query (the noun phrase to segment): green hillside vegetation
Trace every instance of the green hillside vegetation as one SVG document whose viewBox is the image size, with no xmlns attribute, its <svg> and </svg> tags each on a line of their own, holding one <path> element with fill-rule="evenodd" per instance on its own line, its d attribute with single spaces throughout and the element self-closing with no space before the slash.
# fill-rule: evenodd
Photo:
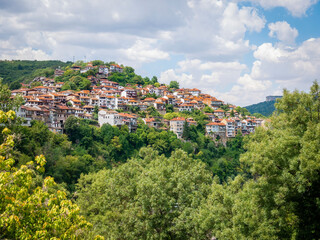
<svg viewBox="0 0 320 240">
<path fill-rule="evenodd" d="M 320 87 L 315 81 L 309 93 L 284 90 L 283 97 L 275 104 L 276 112 L 264 128 L 257 128 L 255 133 L 243 137 L 239 134 L 224 145 L 205 136 L 204 128 L 207 118 L 201 111 L 174 113 L 168 113 L 165 117 L 169 119 L 177 116 L 192 117 L 197 121 L 197 125 L 186 126 L 181 140 L 173 132 L 149 128 L 140 120 L 136 132 L 130 133 L 127 126 L 119 128 L 106 124 L 99 128 L 96 121 L 69 117 L 65 123 L 65 134 L 52 133 L 43 122 L 33 121 L 31 127 L 21 126 L 21 121 L 15 117 L 13 110 L 21 103 L 19 99 L 11 98 L 7 84 L 1 84 L 0 91 L 0 145 L 0 239 L 94 239 L 98 233 L 97 239 L 173 239 L 319 239 L 320 197 Z M 134 72 L 111 75 L 122 84 L 136 83 Z M 84 76 L 70 72 L 78 89 L 81 85 Z M 154 108 L 138 114 L 155 116 L 159 114 Z M 147 81 L 143 79 L 144 84 L 152 83 L 160 85 L 154 77 Z M 238 112 L 248 113 L 246 108 L 237 108 Z"/>
<path fill-rule="evenodd" d="M 320 195 L 319 189 L 320 177 L 320 134 L 320 86 L 315 82 L 309 94 L 296 91 L 292 93 L 285 91 L 282 99 L 276 104 L 278 115 L 274 115 L 270 124 L 265 128 L 258 128 L 256 132 L 245 139 L 246 152 L 241 155 L 240 160 L 244 171 L 234 178 L 221 183 L 216 175 L 212 175 L 200 160 L 194 160 L 181 150 L 177 150 L 167 157 L 152 149 L 141 148 L 139 155 L 116 168 L 81 176 L 77 188 L 78 203 L 84 216 L 93 223 L 95 232 L 103 235 L 109 239 L 211 239 L 215 238 L 222 239 L 319 239 Z"/>
<path fill-rule="evenodd" d="M 258 113 L 268 117 L 268 116 L 272 115 L 272 114 L 275 110 L 275 101 L 267 101 L 263 102 L 255 104 L 248 106 L 244 107 L 252 114 Z"/>
<path fill-rule="evenodd" d="M 91 231 L 92 225 L 88 222 L 80 215 L 78 206 L 68 199 L 65 192 L 57 185 L 52 177 L 44 177 L 43 174 L 45 167 L 46 161 L 43 155 L 36 157 L 34 161 L 29 161 L 16 167 L 13 151 L 15 136 L 8 128 L 4 127 L 1 132 L 0 161 L 0 239 L 7 239 L 92 239 L 94 238 Z M 15 113 L 11 110 L 7 112 L 0 111 L 0 124 L 9 124 L 17 120 Z M 98 236 L 95 239 L 104 239 Z"/>
<path fill-rule="evenodd" d="M 45 61 L 40 61 L 18 60 L 13 60 L 11 61 L 0 61 L 0 77 L 3 78 L 3 82 L 9 84 L 11 89 L 15 89 L 20 87 L 19 83 L 24 82 L 29 82 L 35 77 L 43 75 L 47 77 L 53 76 L 54 70 L 60 66 L 61 68 L 64 67 L 69 66 L 73 63 L 69 62 L 65 63 L 65 62 L 55 60 Z"/>
<path fill-rule="evenodd" d="M 85 90 L 90 89 L 90 81 L 86 79 L 89 75 L 94 76 L 98 73 L 98 68 L 91 69 L 84 73 L 80 73 L 79 71 L 74 71 L 67 67 L 65 73 L 61 76 L 55 78 L 55 82 L 63 82 L 65 83 L 62 88 L 62 90 Z M 159 87 L 160 85 L 156 76 L 154 76 L 150 79 L 149 77 L 143 77 L 140 75 L 136 74 L 134 68 L 127 66 L 123 66 L 123 73 L 115 72 L 112 73 L 108 76 L 108 80 L 119 83 L 119 85 L 124 86 L 130 85 L 134 88 L 136 84 L 143 86 L 152 85 Z M 93 66 L 103 65 L 108 66 L 112 64 L 118 64 L 114 62 L 104 62 L 100 60 L 96 60 L 92 62 Z M 171 81 L 169 87 L 170 88 L 179 88 L 179 83 L 175 81 Z M 72 65 L 75 65 L 83 68 L 87 65 L 83 62 L 79 61 Z M 158 98 L 155 94 L 150 94 L 145 97 L 151 97 Z"/>
</svg>

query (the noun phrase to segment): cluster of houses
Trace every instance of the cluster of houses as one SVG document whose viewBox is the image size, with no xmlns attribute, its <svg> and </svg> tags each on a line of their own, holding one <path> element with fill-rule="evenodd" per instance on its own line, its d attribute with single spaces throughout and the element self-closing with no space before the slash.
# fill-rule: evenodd
<svg viewBox="0 0 320 240">
<path fill-rule="evenodd" d="M 219 118 L 214 114 L 207 114 L 211 120 L 206 126 L 206 132 L 207 136 L 209 136 L 213 139 L 220 139 L 225 142 L 229 138 L 234 138 L 239 131 L 244 135 L 254 132 L 256 127 L 264 125 L 264 120 L 249 116 L 245 119 L 240 119 L 239 117 Z M 182 138 L 183 133 L 186 122 L 188 126 L 198 124 L 191 118 L 178 117 L 170 120 L 170 130 L 174 132 L 180 138 Z"/>
<path fill-rule="evenodd" d="M 80 118 L 89 119 L 97 118 L 100 126 L 106 123 L 115 126 L 127 125 L 130 131 L 135 131 L 137 127 L 137 123 L 138 115 L 131 112 L 133 107 L 142 111 L 146 111 L 149 107 L 153 107 L 161 114 L 166 114 L 166 105 L 172 105 L 175 112 L 188 111 L 192 111 L 196 109 L 202 109 L 207 105 L 213 109 L 213 113 L 206 113 L 211 122 L 206 125 L 206 131 L 208 136 L 224 138 L 234 137 L 239 129 L 244 134 L 254 132 L 255 126 L 260 126 L 264 121 L 250 117 L 240 116 L 235 109 L 235 106 L 229 105 L 229 110 L 225 111 L 220 108 L 224 103 L 220 100 L 207 94 L 203 94 L 199 89 L 191 89 L 185 88 L 171 90 L 165 84 L 158 87 L 152 85 L 144 86 L 138 85 L 122 87 L 116 82 L 109 81 L 108 76 L 114 72 L 123 72 L 122 67 L 114 64 L 109 67 L 103 66 L 94 66 L 98 69 L 98 73 L 94 76 L 87 76 L 91 83 L 91 90 L 73 91 L 71 90 L 61 91 L 64 82 L 57 82 L 53 79 L 42 77 L 35 78 L 34 81 L 40 82 L 40 86 L 30 88 L 25 85 L 20 89 L 12 91 L 13 96 L 19 94 L 24 98 L 25 104 L 19 109 L 18 116 L 25 118 L 25 124 L 30 125 L 31 120 L 39 120 L 44 122 L 52 132 L 63 132 L 65 123 L 68 117 L 72 115 Z M 198 124 L 192 119 L 187 119 L 180 117 L 169 120 L 161 118 L 146 118 L 142 120 L 150 127 L 169 129 L 175 133 L 181 139 L 185 121 L 190 125 Z M 95 68 L 89 62 L 86 67 L 82 68 L 75 66 L 71 68 L 72 70 L 82 72 Z M 60 69 L 56 69 L 55 76 L 60 76 L 65 73 Z M 158 98 L 145 97 L 153 94 Z"/>
</svg>

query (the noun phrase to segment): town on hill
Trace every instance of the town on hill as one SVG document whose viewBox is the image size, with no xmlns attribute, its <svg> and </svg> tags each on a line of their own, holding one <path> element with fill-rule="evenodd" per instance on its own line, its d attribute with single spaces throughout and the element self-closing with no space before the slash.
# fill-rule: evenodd
<svg viewBox="0 0 320 240">
<path fill-rule="evenodd" d="M 21 88 L 12 91 L 12 96 L 21 95 L 24 100 L 24 104 L 19 110 L 17 114 L 25 119 L 25 125 L 30 125 L 31 120 L 39 120 L 44 122 L 52 132 L 63 132 L 67 118 L 73 116 L 85 119 L 97 120 L 99 125 L 107 124 L 120 127 L 126 124 L 131 132 L 136 130 L 139 118 L 150 127 L 174 131 L 178 138 L 182 138 L 185 128 L 189 126 L 199 124 L 194 115 L 202 115 L 206 121 L 203 125 L 206 135 L 215 140 L 221 139 L 225 142 L 240 132 L 244 135 L 254 132 L 256 127 L 264 124 L 264 120 L 251 115 L 246 109 L 225 103 L 213 96 L 203 93 L 198 89 L 180 88 L 179 83 L 174 80 L 168 85 L 158 83 L 157 78 L 149 79 L 143 79 L 139 76 L 134 74 L 133 68 L 121 66 L 115 63 L 105 64 L 101 61 L 97 60 L 92 62 L 55 69 L 53 76 L 37 76 L 30 84 L 23 83 Z M 129 73 L 136 81 L 123 81 L 122 75 Z"/>
</svg>

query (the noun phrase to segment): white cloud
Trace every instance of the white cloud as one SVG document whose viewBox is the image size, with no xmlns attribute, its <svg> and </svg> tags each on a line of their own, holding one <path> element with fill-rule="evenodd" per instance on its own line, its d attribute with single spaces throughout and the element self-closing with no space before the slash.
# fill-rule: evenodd
<svg viewBox="0 0 320 240">
<path fill-rule="evenodd" d="M 291 28 L 291 26 L 285 21 L 279 21 L 275 23 L 271 23 L 268 25 L 269 31 L 270 29 L 269 35 L 270 37 L 274 37 L 286 44 L 292 44 L 294 43 L 297 36 L 298 36 L 298 32 L 296 28 Z"/>
<path fill-rule="evenodd" d="M 236 3 L 229 3 L 225 9 L 223 13 L 223 18 L 221 22 L 220 36 L 223 36 L 224 39 L 236 41 L 243 38 L 247 30 L 252 31 L 260 32 L 265 25 L 265 19 L 259 16 L 257 12 L 254 8 L 250 7 L 243 7 L 239 9 Z"/>
<path fill-rule="evenodd" d="M 255 52 L 254 55 L 257 60 L 252 69 L 252 76 L 256 79 L 266 79 L 273 80 L 281 85 L 281 87 L 289 87 L 291 90 L 295 87 L 305 87 L 307 82 L 311 83 L 316 78 L 320 75 L 320 61 L 319 57 L 320 53 L 320 38 L 316 39 L 310 39 L 306 41 L 300 46 L 294 49 L 288 50 L 289 49 L 284 49 L 280 46 L 276 47 L 269 43 L 262 44 Z"/>
<path fill-rule="evenodd" d="M 233 61 L 243 54 L 248 52 L 251 48 L 249 41 L 244 39 L 246 32 L 250 31 L 259 32 L 265 25 L 265 19 L 252 7 L 240 7 L 235 3 L 226 1 L 208 0 L 191 0 L 187 2 L 191 11 L 190 15 L 185 24 L 178 28 L 171 36 L 171 41 L 169 40 L 164 43 L 164 47 L 168 51 L 180 54 L 184 54 L 189 58 L 199 58 L 199 56 L 209 61 Z"/>
<path fill-rule="evenodd" d="M 287 9 L 293 16 L 299 17 L 305 14 L 308 9 L 313 5 L 319 1 L 317 0 L 251 0 L 251 2 L 259 3 L 261 6 L 268 9 L 276 7 L 283 7 Z"/>
<path fill-rule="evenodd" d="M 251 70 L 250 74 L 246 74 L 240 77 L 230 91 L 224 92 L 216 92 L 217 95 L 223 99 L 236 103 L 243 106 L 249 105 L 255 102 L 264 101 L 266 95 L 279 95 L 285 87 L 290 90 L 297 89 L 307 91 L 312 84 L 313 81 L 320 76 L 320 38 L 316 39 L 310 39 L 306 41 L 300 46 L 294 49 L 289 50 L 284 48 L 284 46 L 274 46 L 270 43 L 265 43 L 259 46 L 254 53 L 255 61 Z"/>
<path fill-rule="evenodd" d="M 220 96 L 219 93 L 230 90 L 242 73 L 246 69 L 246 65 L 242 64 L 238 62 L 209 62 L 202 61 L 198 59 L 187 59 L 187 60 L 178 62 L 178 67 L 175 69 L 170 69 L 161 73 L 159 80 L 160 82 L 169 83 L 174 80 L 179 82 L 181 86 L 189 88 L 197 88 L 202 89 L 203 92 L 207 93 L 211 93 L 218 94 L 215 96 Z"/>
<path fill-rule="evenodd" d="M 169 54 L 154 47 L 156 45 L 157 41 L 152 39 L 138 39 L 133 46 L 125 50 L 123 50 L 124 54 L 126 55 L 128 59 L 140 62 L 140 63 L 147 62 L 151 62 L 156 60 L 167 59 L 169 58 Z"/>
<path fill-rule="evenodd" d="M 170 69 L 166 71 L 161 73 L 160 78 L 160 82 L 168 84 L 172 81 L 177 81 L 180 83 L 181 87 L 187 86 L 188 85 L 193 84 L 194 80 L 194 79 L 192 75 L 193 74 L 189 74 L 183 73 L 181 75 L 177 75 L 175 71 L 176 70 Z"/>
<path fill-rule="evenodd" d="M 19 49 L 15 51 L 11 52 L 11 54 L 4 54 L 0 55 L 0 59 L 5 60 L 5 59 L 8 60 L 50 60 L 52 59 L 51 56 L 47 55 L 44 51 L 30 48 L 31 47 L 26 47 L 28 48 Z"/>
<path fill-rule="evenodd" d="M 264 81 L 254 80 L 250 75 L 246 74 L 244 76 L 240 77 L 230 91 L 224 92 L 211 91 L 219 98 L 223 100 L 228 103 L 236 104 L 243 107 L 244 106 L 250 105 L 254 103 L 259 102 L 265 101 L 265 97 L 270 94 L 274 92 L 272 88 L 272 81 Z"/>
<path fill-rule="evenodd" d="M 84 0 L 80 2 L 75 0 L 66 1 L 62 0 L 45 0 L 41 1 L 33 0 L 5 0 L 0 2 L 0 41 L 10 41 L 12 46 L 16 49 L 22 49 L 30 47 L 34 49 L 40 49 L 56 59 L 65 59 L 70 60 L 75 55 L 77 59 L 85 55 L 90 58 L 91 53 L 95 53 L 97 57 L 107 58 L 116 56 L 116 61 L 134 62 L 138 65 L 144 62 L 155 61 L 159 59 L 169 59 L 169 54 L 183 54 L 190 58 L 199 58 L 211 61 L 233 61 L 252 49 L 249 41 L 244 38 L 247 31 L 261 31 L 265 24 L 265 19 L 252 7 L 239 7 L 236 3 L 219 0 L 198 0 L 154 1 L 142 0 L 138 3 L 130 0 L 124 0 L 120 2 L 96 0 Z M 145 46 L 140 42 L 145 40 L 156 41 Z M 7 54 L 6 49 L 1 54 Z"/>
<path fill-rule="evenodd" d="M 299 46 L 295 48 L 288 48 L 284 45 L 277 45 L 275 46 L 270 43 L 265 43 L 258 46 L 254 53 L 255 60 L 250 73 L 242 74 L 246 70 L 246 66 L 237 62 L 205 62 L 198 59 L 188 60 L 182 61 L 178 63 L 178 68 L 166 71 L 161 74 L 160 81 L 164 80 L 168 83 L 172 80 L 183 82 L 183 86 L 188 87 L 196 87 L 203 90 L 203 92 L 209 93 L 227 102 L 242 106 L 246 106 L 254 103 L 264 101 L 267 95 L 281 95 L 283 87 L 292 90 L 297 89 L 307 91 L 312 84 L 312 82 L 320 76 L 320 38 L 316 39 L 312 38 L 304 42 Z"/>
</svg>

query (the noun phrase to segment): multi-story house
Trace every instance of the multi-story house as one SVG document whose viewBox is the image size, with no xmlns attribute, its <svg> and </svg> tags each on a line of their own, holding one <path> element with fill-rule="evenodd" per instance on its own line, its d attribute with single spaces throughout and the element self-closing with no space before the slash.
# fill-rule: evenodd
<svg viewBox="0 0 320 240">
<path fill-rule="evenodd" d="M 253 133 L 255 130 L 256 125 L 257 127 L 256 121 L 251 119 L 246 119 L 242 121 L 242 126 L 243 132 L 244 134 L 249 133 Z"/>
<path fill-rule="evenodd" d="M 135 89 L 131 88 L 125 88 L 121 93 L 121 97 L 132 98 L 137 98 L 137 93 Z"/>
<path fill-rule="evenodd" d="M 200 96 L 201 92 L 199 89 L 193 88 L 194 89 L 189 89 L 189 93 L 190 93 L 194 96 L 198 96 L 196 97 Z"/>
<path fill-rule="evenodd" d="M 64 129 L 64 126 L 65 122 L 69 116 L 74 115 L 74 111 L 75 112 L 73 108 L 70 108 L 66 106 L 62 105 L 58 105 L 54 107 L 55 114 L 55 118 L 58 125 L 63 129 Z"/>
<path fill-rule="evenodd" d="M 214 139 L 218 138 L 216 137 L 218 136 L 222 138 L 226 136 L 226 125 L 225 123 L 211 122 L 210 123 L 206 125 L 206 134 Z"/>
<path fill-rule="evenodd" d="M 218 118 L 222 118 L 225 117 L 225 111 L 221 109 L 216 109 L 218 110 L 214 110 L 214 116 L 215 114 Z"/>
<path fill-rule="evenodd" d="M 85 105 L 87 106 L 83 106 L 83 108 L 86 114 L 87 113 L 92 114 L 94 110 L 95 107 L 94 107 L 90 105 Z"/>
<path fill-rule="evenodd" d="M 226 125 L 226 135 L 228 138 L 235 137 L 236 133 L 236 130 L 235 121 L 230 119 L 222 119 L 224 120 L 220 121 Z"/>
<path fill-rule="evenodd" d="M 84 113 L 84 109 L 75 107 L 73 108 L 75 116 L 78 117 L 82 117 Z"/>
<path fill-rule="evenodd" d="M 109 73 L 109 68 L 106 66 L 102 65 L 98 67 L 100 68 L 98 70 L 99 74 L 101 74 L 108 75 Z"/>
<path fill-rule="evenodd" d="M 99 98 L 93 97 L 91 98 L 90 99 L 90 105 L 97 106 L 99 106 Z"/>
<path fill-rule="evenodd" d="M 160 100 L 156 100 L 154 103 L 155 110 L 156 108 L 158 111 L 162 111 L 165 110 L 165 103 Z"/>
<path fill-rule="evenodd" d="M 194 105 L 189 103 L 182 103 L 184 104 L 180 104 L 178 107 L 180 112 L 181 111 L 187 111 L 192 112 L 190 111 L 194 110 Z"/>
<path fill-rule="evenodd" d="M 157 128 L 157 129 L 161 127 L 161 121 L 159 119 L 155 118 L 147 118 L 143 119 L 144 123 L 149 127 Z"/>
<path fill-rule="evenodd" d="M 55 77 L 62 76 L 63 75 L 65 71 L 64 71 L 59 68 L 57 69 L 55 69 L 54 74 Z"/>
<path fill-rule="evenodd" d="M 183 131 L 184 129 L 184 125 L 186 121 L 186 119 L 182 117 L 178 117 L 176 118 L 175 118 L 171 120 L 170 121 L 170 131 L 172 131 L 176 134 L 178 138 L 182 138 Z"/>
<path fill-rule="evenodd" d="M 121 126 L 122 124 L 122 120 L 120 118 L 119 113 L 113 110 L 108 111 L 104 110 L 100 110 L 98 114 L 98 121 L 100 126 L 102 126 L 104 124 L 109 124 L 113 126 Z"/>
<path fill-rule="evenodd" d="M 133 100 L 129 100 L 128 105 L 133 106 L 138 106 L 139 104 L 139 102 L 135 100 L 131 99 Z"/>
<path fill-rule="evenodd" d="M 156 99 L 152 98 L 145 98 L 145 99 L 141 101 L 149 106 L 153 105 Z"/>
<path fill-rule="evenodd" d="M 123 68 L 120 66 L 115 64 L 111 64 L 110 67 L 110 72 L 117 72 L 122 73 L 123 72 Z"/>
<path fill-rule="evenodd" d="M 120 127 L 123 125 L 127 125 L 129 129 L 129 131 L 135 131 L 137 127 L 137 117 L 131 114 L 123 113 L 119 113 L 115 111 L 110 111 L 100 110 L 98 114 L 98 121 L 100 126 L 102 126 L 104 124 L 109 124 L 113 126 L 116 126 Z"/>
<path fill-rule="evenodd" d="M 176 98 L 174 96 L 170 95 L 167 95 L 163 97 L 166 98 L 168 100 L 168 104 L 170 104 L 174 106 L 176 106 Z"/>
<path fill-rule="evenodd" d="M 204 103 L 216 110 L 216 109 L 220 108 L 223 103 L 223 101 L 219 100 L 214 97 L 209 97 L 211 98 L 206 98 L 203 100 L 203 104 Z"/>
</svg>

